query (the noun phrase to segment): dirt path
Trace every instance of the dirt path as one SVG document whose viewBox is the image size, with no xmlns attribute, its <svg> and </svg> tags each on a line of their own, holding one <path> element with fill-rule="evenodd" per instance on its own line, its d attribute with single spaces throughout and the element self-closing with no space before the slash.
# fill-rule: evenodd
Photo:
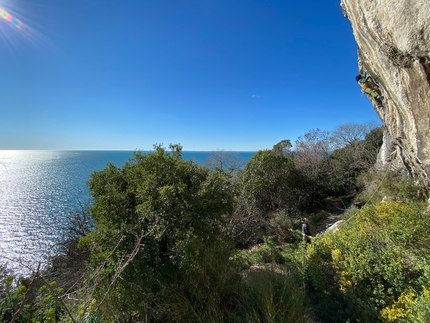
<svg viewBox="0 0 430 323">
<path fill-rule="evenodd" d="M 324 231 L 330 226 L 341 219 L 342 214 L 346 211 L 346 207 L 340 199 L 336 200 L 331 201 L 328 207 L 329 216 L 322 220 L 315 226 L 313 230 L 315 234 L 320 233 Z"/>
</svg>

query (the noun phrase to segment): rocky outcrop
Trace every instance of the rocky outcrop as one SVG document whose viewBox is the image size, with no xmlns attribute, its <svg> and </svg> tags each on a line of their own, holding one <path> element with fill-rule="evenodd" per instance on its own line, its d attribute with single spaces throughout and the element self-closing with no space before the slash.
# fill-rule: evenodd
<svg viewBox="0 0 430 323">
<path fill-rule="evenodd" d="M 383 143 L 378 153 L 376 162 L 374 168 L 379 171 L 381 171 L 389 167 L 392 161 L 392 157 L 391 155 L 394 149 L 393 145 L 393 141 L 391 136 L 388 131 L 389 130 L 384 130 L 383 135 Z"/>
<path fill-rule="evenodd" d="M 344 220 L 340 220 L 336 222 L 327 228 L 325 232 L 329 232 L 333 233 L 338 231 L 339 230 L 339 226 L 341 226 L 344 222 Z"/>
<path fill-rule="evenodd" d="M 387 168 L 403 177 L 407 177 L 411 175 L 404 163 L 402 159 L 400 158 L 401 154 L 400 147 L 395 145 L 391 136 L 388 130 L 384 130 L 383 135 L 383 143 L 378 153 L 376 162 L 374 166 L 375 170 L 382 171 L 387 169 Z"/>
<path fill-rule="evenodd" d="M 419 178 L 426 186 L 430 188 L 430 6 L 428 0 L 341 0 L 341 6 L 346 17 L 351 21 L 354 34 L 358 47 L 359 70 L 370 74 L 377 88 L 384 97 L 382 108 L 374 107 L 387 129 L 392 140 L 392 150 L 389 154 L 392 161 L 401 161 L 403 167 L 411 175 Z"/>
</svg>

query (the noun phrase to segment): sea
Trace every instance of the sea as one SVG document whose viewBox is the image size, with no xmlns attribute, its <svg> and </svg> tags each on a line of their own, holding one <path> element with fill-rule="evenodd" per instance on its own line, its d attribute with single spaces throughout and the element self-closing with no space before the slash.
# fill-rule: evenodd
<svg viewBox="0 0 430 323">
<path fill-rule="evenodd" d="M 56 244 L 61 236 L 61 232 L 64 222 L 71 213 L 91 203 L 87 182 L 93 172 L 103 170 L 109 162 L 120 168 L 133 155 L 133 151 L 68 151 L 10 150 L 0 152 L 0 266 L 16 274 L 25 275 L 34 271 L 40 262 L 44 266 L 49 258 L 59 252 Z M 214 151 L 182 151 L 182 157 L 186 160 L 192 160 L 199 164 L 205 165 Z M 226 150 L 225 154 L 232 154 L 241 161 L 243 166 L 256 152 L 243 151 L 235 152 Z"/>
</svg>

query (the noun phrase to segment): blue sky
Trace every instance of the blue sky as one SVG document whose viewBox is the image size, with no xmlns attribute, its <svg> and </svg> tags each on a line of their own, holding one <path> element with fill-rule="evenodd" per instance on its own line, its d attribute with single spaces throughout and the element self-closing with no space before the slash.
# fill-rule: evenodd
<svg viewBox="0 0 430 323">
<path fill-rule="evenodd" d="M 333 130 L 336 126 L 350 122 L 356 123 L 379 122 L 379 118 L 366 97 L 362 96 L 354 78 L 357 73 L 357 50 L 350 23 L 342 14 L 339 0 L 311 0 L 307 1 L 267 0 L 126 0 L 122 1 L 92 0 L 0 0 L 0 7 L 22 21 L 21 29 L 0 17 L 0 149 L 102 149 L 149 150 L 154 143 L 181 143 L 184 150 L 256 150 L 269 148 L 285 138 L 293 141 L 310 129 Z"/>
</svg>

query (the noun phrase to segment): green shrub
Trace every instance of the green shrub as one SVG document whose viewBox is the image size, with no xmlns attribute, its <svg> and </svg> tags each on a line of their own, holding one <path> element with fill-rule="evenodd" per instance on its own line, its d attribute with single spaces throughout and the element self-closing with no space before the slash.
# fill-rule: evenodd
<svg viewBox="0 0 430 323">
<path fill-rule="evenodd" d="M 405 301 L 410 290 L 413 290 L 417 298 L 423 297 L 425 289 L 422 287 L 428 288 L 429 266 L 429 253 L 427 247 L 430 238 L 430 230 L 427 224 L 428 215 L 417 205 L 398 202 L 389 202 L 374 206 L 368 205 L 361 210 L 334 234 L 325 234 L 308 246 L 308 280 L 314 299 L 325 306 L 325 309 L 315 306 L 322 317 L 330 315 L 330 322 L 345 322 L 348 318 L 352 322 L 377 322 L 381 320 L 390 321 L 394 317 L 398 319 L 412 315 L 414 303 Z"/>
<path fill-rule="evenodd" d="M 184 265 L 183 270 L 177 272 L 171 278 L 172 283 L 168 284 L 164 284 L 163 289 L 158 298 L 157 311 L 163 314 L 163 322 L 200 322 L 205 323 L 214 322 L 227 322 L 233 313 L 237 313 L 238 310 L 236 302 L 237 296 L 237 291 L 241 283 L 240 271 L 243 267 L 237 258 L 232 257 L 232 247 L 228 244 L 221 244 L 207 248 L 200 242 L 196 240 L 192 246 L 188 246 L 195 255 L 193 259 L 189 258 L 190 263 Z"/>
<path fill-rule="evenodd" d="M 408 177 L 404 178 L 393 173 L 389 172 L 382 182 L 381 186 L 384 194 L 393 199 L 401 200 L 407 202 L 422 201 L 426 199 L 426 194 L 423 186 L 419 184 L 419 182 L 417 179 Z"/>
<path fill-rule="evenodd" d="M 285 211 L 277 211 L 273 216 L 268 222 L 267 236 L 273 237 L 279 244 L 284 242 L 289 243 L 296 243 L 301 241 L 301 235 L 296 233 L 299 228 L 300 230 L 300 221 L 297 217 L 292 216 Z"/>
<path fill-rule="evenodd" d="M 369 202 L 376 203 L 383 199 L 394 200 L 398 200 L 406 202 L 419 202 L 427 199 L 427 194 L 424 186 L 420 184 L 419 180 L 408 177 L 403 177 L 389 170 L 383 171 L 377 171 L 371 170 L 360 175 L 358 180 L 360 184 L 364 189 L 354 198 L 355 204 L 362 205 Z"/>
<path fill-rule="evenodd" d="M 155 151 L 145 154 L 139 151 L 121 168 L 110 165 L 102 171 L 93 173 L 89 182 L 90 192 L 95 200 L 90 212 L 97 227 L 89 234 L 80 240 L 80 244 L 91 251 L 90 266 L 93 272 L 88 282 L 95 292 L 91 297 L 98 301 L 99 310 L 105 320 L 137 320 L 145 317 L 154 322 L 168 320 L 170 314 L 162 309 L 161 304 L 166 304 L 166 297 L 172 294 L 184 294 L 191 299 L 192 304 L 200 302 L 196 288 L 189 289 L 193 286 L 200 286 L 204 292 L 206 287 L 201 285 L 204 277 L 211 277 L 211 285 L 218 276 L 211 276 L 205 262 L 209 263 L 206 254 L 220 249 L 230 251 L 231 247 L 222 233 L 225 216 L 233 211 L 233 186 L 228 175 L 222 171 L 211 171 L 190 161 L 183 160 L 180 145 L 169 145 L 172 151 L 168 152 L 161 146 L 155 146 Z M 228 256 L 218 259 L 220 264 L 227 265 Z M 186 280 L 190 285 L 181 285 Z"/>
<path fill-rule="evenodd" d="M 277 263 L 282 264 L 286 262 L 282 255 L 280 249 L 276 245 L 276 244 L 273 240 L 265 238 L 263 244 L 251 252 L 248 256 L 252 261 L 252 263 L 256 264 L 273 263 Z"/>
<path fill-rule="evenodd" d="M 26 290 L 26 286 L 21 286 L 15 289 L 14 289 L 13 285 L 14 281 L 14 276 L 7 276 L 2 282 L 2 287 L 3 295 L 1 295 L 0 304 L 0 316 L 1 322 L 10 322 L 13 316 L 18 309 L 24 297 Z M 28 315 L 22 315 L 16 322 L 24 322 L 28 319 Z"/>
<path fill-rule="evenodd" d="M 253 322 L 257 323 L 261 322 L 268 323 L 286 322 L 305 323 L 305 314 L 304 301 L 305 295 L 303 285 L 303 281 L 300 275 L 296 270 L 292 269 L 282 271 L 267 270 L 256 270 L 248 272 L 239 296 L 241 307 L 240 315 L 236 315 L 241 319 L 236 322 Z"/>
<path fill-rule="evenodd" d="M 52 282 L 48 285 L 43 285 L 40 289 L 38 294 L 31 292 L 34 286 L 35 280 L 23 279 L 17 282 L 13 276 L 8 276 L 1 282 L 3 294 L 0 297 L 0 323 L 10 322 L 15 315 L 18 315 L 14 322 L 21 323 L 33 322 L 38 323 L 56 323 L 61 321 L 61 317 L 64 312 L 64 308 L 58 298 L 64 291 L 60 288 L 56 288 L 56 283 Z"/>
<path fill-rule="evenodd" d="M 344 221 L 348 221 L 352 219 L 359 211 L 359 210 L 356 206 L 352 205 L 342 214 L 342 218 Z"/>
</svg>

